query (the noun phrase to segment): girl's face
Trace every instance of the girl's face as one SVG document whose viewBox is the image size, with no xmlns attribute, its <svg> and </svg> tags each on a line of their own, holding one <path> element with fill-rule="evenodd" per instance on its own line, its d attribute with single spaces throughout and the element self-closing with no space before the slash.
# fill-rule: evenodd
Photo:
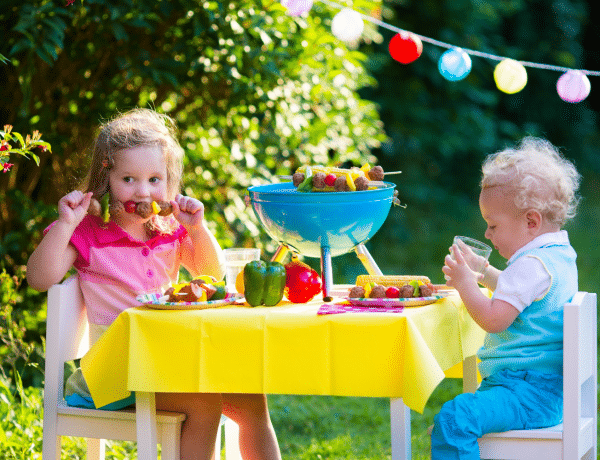
<svg viewBox="0 0 600 460">
<path fill-rule="evenodd" d="M 161 148 L 156 145 L 134 147 L 119 151 L 115 156 L 115 163 L 109 174 L 109 180 L 112 199 L 124 202 L 128 201 L 141 202 L 147 202 L 167 200 L 167 169 Z M 143 219 L 136 214 L 125 214 L 132 218 Z"/>
<path fill-rule="evenodd" d="M 529 242 L 535 237 L 530 230 L 530 225 L 529 220 L 525 211 L 518 209 L 514 203 L 514 191 L 509 187 L 501 185 L 482 189 L 479 200 L 481 214 L 487 225 L 485 236 L 493 245 L 503 258 L 509 259 L 519 249 Z"/>
</svg>

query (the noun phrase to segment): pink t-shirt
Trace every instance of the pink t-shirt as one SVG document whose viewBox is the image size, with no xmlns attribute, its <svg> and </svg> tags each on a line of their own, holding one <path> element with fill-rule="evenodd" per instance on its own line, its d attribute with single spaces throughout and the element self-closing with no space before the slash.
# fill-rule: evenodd
<svg viewBox="0 0 600 460">
<path fill-rule="evenodd" d="M 181 258 L 180 246 L 189 235 L 182 225 L 172 234 L 165 235 L 155 234 L 150 240 L 143 242 L 135 239 L 112 221 L 104 227 L 100 218 L 88 215 L 82 221 L 75 230 L 70 241 L 78 253 L 74 265 L 79 274 L 80 284 L 86 306 L 89 322 L 105 326 L 111 324 L 122 311 L 130 307 L 141 306 L 135 297 L 141 293 L 162 292 L 171 283 L 177 281 Z M 46 231 L 56 224 L 52 223 Z"/>
</svg>

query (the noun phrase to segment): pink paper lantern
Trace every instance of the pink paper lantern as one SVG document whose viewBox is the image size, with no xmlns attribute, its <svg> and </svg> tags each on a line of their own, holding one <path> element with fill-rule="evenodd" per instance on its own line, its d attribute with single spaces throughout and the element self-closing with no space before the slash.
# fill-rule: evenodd
<svg viewBox="0 0 600 460">
<path fill-rule="evenodd" d="M 567 102 L 576 103 L 583 101 L 589 94 L 591 89 L 591 85 L 588 78 L 583 72 L 576 70 L 569 70 L 559 78 L 556 85 L 558 94 L 561 99 Z"/>
<path fill-rule="evenodd" d="M 281 2 L 283 6 L 287 8 L 287 14 L 291 16 L 299 16 L 308 11 L 312 8 L 313 4 L 313 0 L 282 0 Z"/>
</svg>

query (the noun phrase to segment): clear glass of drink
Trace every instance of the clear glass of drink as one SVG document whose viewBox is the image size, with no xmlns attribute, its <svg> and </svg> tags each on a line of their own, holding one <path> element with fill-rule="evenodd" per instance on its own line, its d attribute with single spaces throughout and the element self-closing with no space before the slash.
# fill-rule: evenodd
<svg viewBox="0 0 600 460">
<path fill-rule="evenodd" d="M 457 245 L 462 254 L 463 257 L 471 270 L 478 273 L 482 273 L 492 251 L 492 248 L 486 244 L 472 238 L 464 236 L 454 236 L 453 245 Z M 451 250 L 451 255 L 454 259 L 453 251 Z"/>
<path fill-rule="evenodd" d="M 236 292 L 236 280 L 239 273 L 243 270 L 245 265 L 250 262 L 256 260 L 260 260 L 260 249 L 256 248 L 230 248 L 224 250 L 224 254 L 226 263 L 226 286 L 228 292 Z"/>
</svg>

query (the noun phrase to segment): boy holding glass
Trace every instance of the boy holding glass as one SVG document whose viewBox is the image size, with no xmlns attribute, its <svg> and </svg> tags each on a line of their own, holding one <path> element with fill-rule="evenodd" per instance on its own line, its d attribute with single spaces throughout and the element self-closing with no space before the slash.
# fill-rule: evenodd
<svg viewBox="0 0 600 460">
<path fill-rule="evenodd" d="M 478 353 L 483 381 L 476 392 L 462 394 L 445 404 L 435 418 L 431 441 L 432 447 L 432 460 L 475 460 L 480 458 L 477 439 L 486 433 L 554 426 L 562 421 L 562 353 L 563 305 L 572 299 L 578 288 L 576 255 L 562 226 L 575 215 L 580 177 L 573 164 L 564 158 L 551 143 L 541 139 L 525 138 L 517 149 L 507 149 L 489 156 L 484 163 L 479 202 L 482 215 L 487 224 L 486 237 L 508 262 L 505 270 L 501 271 L 489 265 L 479 275 L 471 269 L 478 261 L 478 257 L 463 246 L 453 245 L 454 259 L 447 255 L 443 269 L 448 285 L 456 288 L 470 315 L 488 333 L 483 346 Z M 490 300 L 478 287 L 478 282 L 495 292 Z"/>
</svg>

